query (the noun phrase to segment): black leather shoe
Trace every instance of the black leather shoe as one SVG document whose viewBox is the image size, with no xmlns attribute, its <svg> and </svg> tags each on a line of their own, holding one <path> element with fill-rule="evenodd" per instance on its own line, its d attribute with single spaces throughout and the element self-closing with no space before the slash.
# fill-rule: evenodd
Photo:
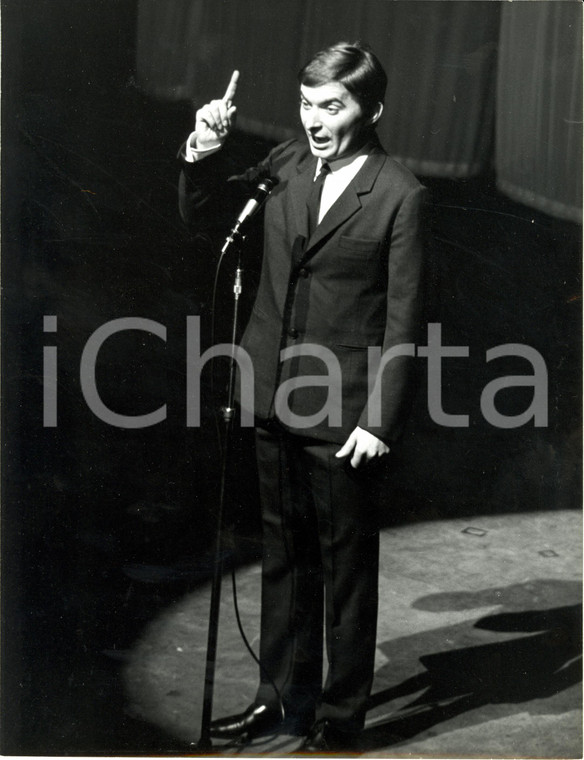
<svg viewBox="0 0 584 760">
<path fill-rule="evenodd" d="M 292 754 L 339 752 L 348 752 L 357 750 L 357 734 L 353 732 L 344 731 L 335 726 L 332 722 L 327 719 L 320 719 L 313 725 L 308 734 L 301 744 Z"/>
<path fill-rule="evenodd" d="M 210 725 L 210 736 L 214 738 L 220 738 L 228 740 L 244 738 L 249 740 L 263 733 L 271 732 L 283 722 L 283 717 L 279 709 L 265 705 L 253 703 L 242 713 L 212 721 Z"/>
</svg>

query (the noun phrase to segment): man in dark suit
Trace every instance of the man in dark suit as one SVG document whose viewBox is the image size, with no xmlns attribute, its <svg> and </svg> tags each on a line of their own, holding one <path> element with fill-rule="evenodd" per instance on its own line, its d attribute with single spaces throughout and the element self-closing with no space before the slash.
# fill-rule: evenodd
<svg viewBox="0 0 584 760">
<path fill-rule="evenodd" d="M 212 722 L 211 735 L 226 738 L 252 737 L 283 724 L 306 735 L 299 751 L 347 750 L 354 746 L 363 724 L 373 677 L 377 613 L 378 522 L 370 495 L 370 481 L 400 435 L 407 414 L 411 363 L 420 315 L 422 243 L 420 219 L 425 190 L 413 175 L 383 151 L 374 129 L 382 113 L 387 78 L 377 58 L 364 45 L 340 43 L 318 53 L 300 72 L 300 114 L 307 141 L 291 140 L 275 148 L 261 164 L 230 179 L 249 188 L 267 176 L 277 183 L 266 203 L 263 218 L 264 250 L 258 294 L 241 345 L 250 355 L 254 370 L 254 406 L 264 545 L 260 655 L 262 666 L 256 700 L 244 713 Z M 220 150 L 235 121 L 236 71 L 224 96 L 198 110 L 195 129 L 184 147 L 179 201 L 184 220 L 197 226 L 214 197 L 225 196 L 225 150 Z M 322 687 L 323 608 L 329 673 Z"/>
</svg>

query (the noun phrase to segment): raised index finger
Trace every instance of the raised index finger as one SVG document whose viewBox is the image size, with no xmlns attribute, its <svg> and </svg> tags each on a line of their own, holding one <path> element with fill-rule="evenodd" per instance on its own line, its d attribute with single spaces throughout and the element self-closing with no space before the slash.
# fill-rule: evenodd
<svg viewBox="0 0 584 760">
<path fill-rule="evenodd" d="M 231 104 L 236 92 L 237 88 L 237 84 L 239 77 L 239 70 L 234 70 L 227 88 L 223 97 L 223 101 L 229 104 Z"/>
</svg>

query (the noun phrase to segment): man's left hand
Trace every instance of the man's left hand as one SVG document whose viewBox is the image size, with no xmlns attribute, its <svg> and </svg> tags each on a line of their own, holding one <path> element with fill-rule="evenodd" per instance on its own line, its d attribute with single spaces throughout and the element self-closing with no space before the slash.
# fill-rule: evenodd
<svg viewBox="0 0 584 760">
<path fill-rule="evenodd" d="M 389 453 L 390 449 L 383 441 L 367 431 L 357 426 L 351 434 L 343 446 L 335 455 L 338 459 L 351 455 L 350 465 L 355 469 L 374 460 L 381 458 Z"/>
</svg>

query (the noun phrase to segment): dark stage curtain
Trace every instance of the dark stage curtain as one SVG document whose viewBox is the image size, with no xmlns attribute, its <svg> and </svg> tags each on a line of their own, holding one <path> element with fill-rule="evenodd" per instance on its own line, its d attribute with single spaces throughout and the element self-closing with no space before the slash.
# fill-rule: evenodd
<svg viewBox="0 0 584 760">
<path fill-rule="evenodd" d="M 577 222 L 582 222 L 582 186 L 581 182 L 582 150 L 582 10 L 581 2 L 524 2 L 506 3 L 503 8 L 499 54 L 499 74 L 497 91 L 497 124 L 496 167 L 498 188 L 512 198 L 554 216 Z"/>
<path fill-rule="evenodd" d="M 574 218 L 581 165 L 579 107 L 580 46 L 579 2 L 539 2 L 505 3 L 488 0 L 362 0 L 214 0 L 139 0 L 137 55 L 138 84 L 146 93 L 167 100 L 191 100 L 196 106 L 222 94 L 234 67 L 242 72 L 237 98 L 240 128 L 267 138 L 283 139 L 300 133 L 296 88 L 296 72 L 316 50 L 340 39 L 369 41 L 389 73 L 388 95 L 379 134 L 385 148 L 419 175 L 453 178 L 473 177 L 495 168 L 495 121 L 498 129 L 496 160 L 501 190 L 518 200 L 568 218 Z M 523 19 L 530 25 L 522 30 Z"/>
</svg>

